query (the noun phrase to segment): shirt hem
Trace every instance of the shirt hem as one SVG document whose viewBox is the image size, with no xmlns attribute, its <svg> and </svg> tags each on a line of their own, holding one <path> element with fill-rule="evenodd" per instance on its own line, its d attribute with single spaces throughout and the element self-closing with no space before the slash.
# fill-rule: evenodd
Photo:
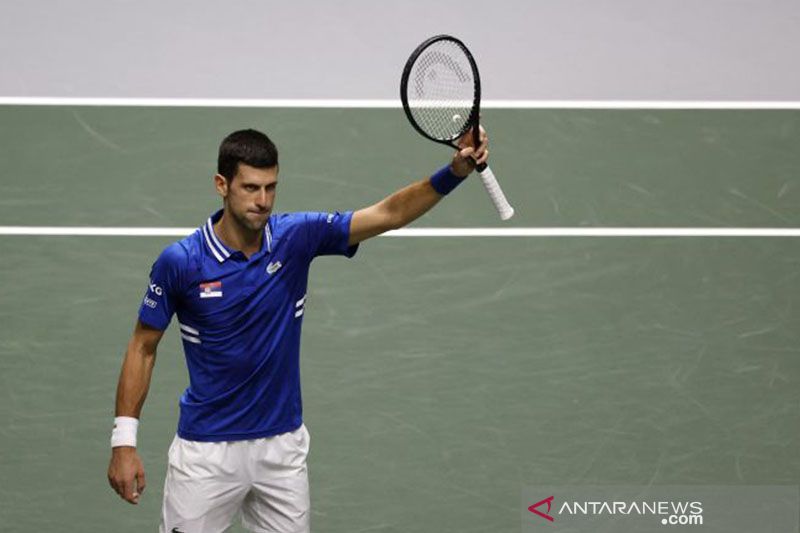
<svg viewBox="0 0 800 533">
<path fill-rule="evenodd" d="M 289 432 L 294 431 L 302 426 L 302 420 L 298 423 L 288 424 L 264 430 L 252 432 L 221 434 L 207 434 L 186 432 L 178 428 L 177 435 L 182 439 L 191 441 L 208 442 L 218 442 L 248 440 L 270 437 Z"/>
</svg>

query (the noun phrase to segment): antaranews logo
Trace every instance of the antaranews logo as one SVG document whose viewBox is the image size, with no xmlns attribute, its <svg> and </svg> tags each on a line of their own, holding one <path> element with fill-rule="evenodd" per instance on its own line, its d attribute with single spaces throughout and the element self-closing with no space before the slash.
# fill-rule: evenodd
<svg viewBox="0 0 800 533">
<path fill-rule="evenodd" d="M 552 533 L 568 531 L 572 533 L 595 533 L 602 531 L 649 533 L 665 533 L 680 530 L 689 533 L 710 528 L 715 531 L 738 532 L 765 532 L 765 523 L 770 531 L 796 531 L 800 512 L 800 485 L 774 486 L 680 485 L 546 485 L 524 486 L 518 501 L 521 533 Z"/>
<path fill-rule="evenodd" d="M 703 507 L 701 501 L 666 501 L 662 500 L 650 501 L 565 501 L 554 510 L 556 515 L 560 517 L 574 517 L 613 516 L 622 518 L 630 516 L 652 516 L 658 519 L 662 525 L 703 525 Z M 554 499 L 552 495 L 529 506 L 528 511 L 551 522 L 556 521 L 550 514 Z M 541 508 L 546 505 L 546 512 Z"/>
</svg>

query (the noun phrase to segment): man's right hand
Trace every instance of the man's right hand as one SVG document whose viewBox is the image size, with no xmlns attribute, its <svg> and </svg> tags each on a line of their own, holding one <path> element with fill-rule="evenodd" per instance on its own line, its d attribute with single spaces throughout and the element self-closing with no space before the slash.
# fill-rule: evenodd
<svg viewBox="0 0 800 533">
<path fill-rule="evenodd" d="M 112 455 L 109 466 L 108 473 L 108 479 L 111 486 L 122 498 L 132 504 L 138 504 L 139 498 L 146 486 L 144 469 L 135 447 L 121 446 L 112 448 Z"/>
</svg>

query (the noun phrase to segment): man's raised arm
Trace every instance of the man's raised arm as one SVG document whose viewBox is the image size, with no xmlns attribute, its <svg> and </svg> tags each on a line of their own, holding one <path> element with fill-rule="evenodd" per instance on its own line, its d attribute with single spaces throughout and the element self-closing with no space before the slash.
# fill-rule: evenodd
<svg viewBox="0 0 800 533">
<path fill-rule="evenodd" d="M 437 204 L 442 197 L 448 193 L 472 172 L 477 164 L 484 163 L 488 158 L 488 137 L 481 127 L 481 143 L 476 151 L 471 145 L 471 131 L 463 136 L 459 145 L 461 149 L 454 154 L 451 164 L 438 172 L 428 179 L 413 183 L 397 191 L 377 203 L 354 212 L 350 226 L 349 245 L 354 245 L 362 241 L 390 230 L 403 227 L 418 218 Z"/>
</svg>

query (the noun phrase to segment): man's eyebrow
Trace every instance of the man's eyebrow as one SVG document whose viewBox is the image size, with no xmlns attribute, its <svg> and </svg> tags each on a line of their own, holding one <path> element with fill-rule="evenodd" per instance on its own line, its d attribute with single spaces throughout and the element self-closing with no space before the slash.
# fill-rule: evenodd
<svg viewBox="0 0 800 533">
<path fill-rule="evenodd" d="M 242 186 L 249 187 L 249 186 L 262 187 L 262 184 L 261 186 L 259 183 L 246 181 L 242 180 Z M 277 185 L 277 180 L 274 181 L 266 184 L 263 187 L 268 187 L 270 186 Z"/>
</svg>

